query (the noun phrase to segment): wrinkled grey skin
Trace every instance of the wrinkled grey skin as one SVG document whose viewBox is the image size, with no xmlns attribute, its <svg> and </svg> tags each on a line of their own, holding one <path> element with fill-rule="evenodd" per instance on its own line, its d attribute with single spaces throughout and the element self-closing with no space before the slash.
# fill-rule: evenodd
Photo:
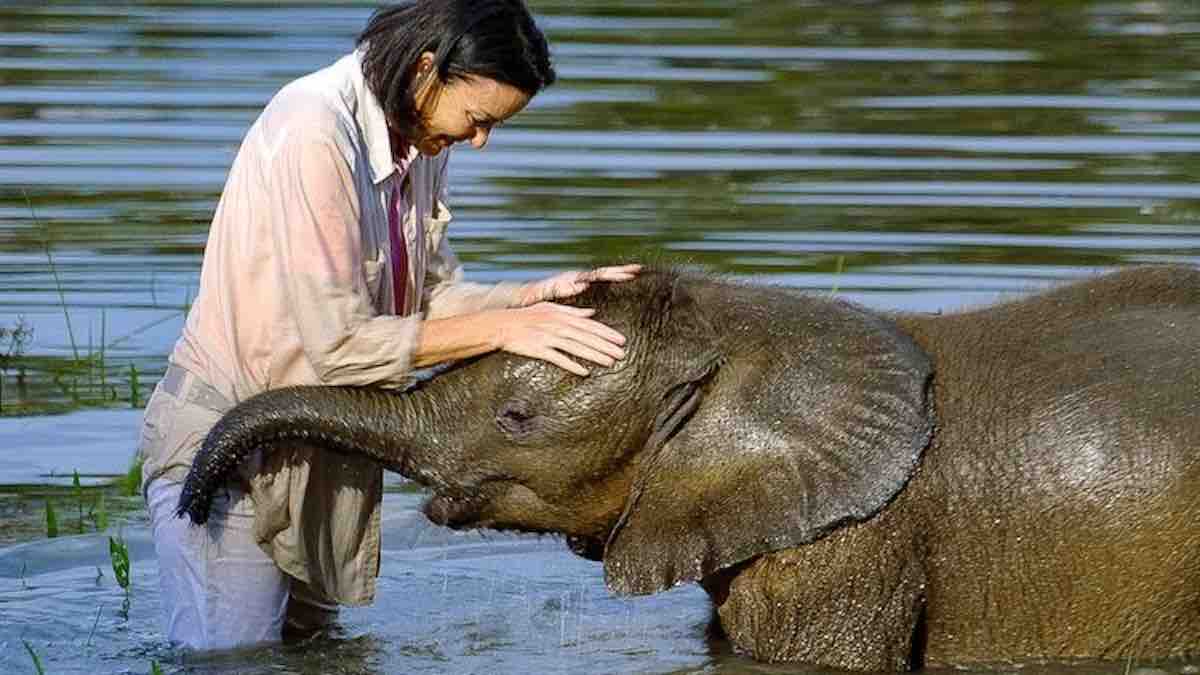
<svg viewBox="0 0 1200 675">
<path fill-rule="evenodd" d="M 434 489 L 426 514 L 442 525 L 564 533 L 577 553 L 604 560 L 606 583 L 615 593 L 648 594 L 688 581 L 700 581 L 713 599 L 720 626 L 738 649 L 760 660 L 805 662 L 848 669 L 899 670 L 921 665 L 1083 657 L 1138 660 L 1200 654 L 1200 272 L 1179 266 L 1129 270 L 976 311 L 943 316 L 884 316 L 825 297 L 654 270 L 627 284 L 597 286 L 579 301 L 629 338 L 627 359 L 582 379 L 543 363 L 498 353 L 459 366 L 407 394 L 339 388 L 297 388 L 268 392 L 237 407 L 213 430 L 188 482 L 179 510 L 202 522 L 208 498 L 246 454 L 297 437 L 337 451 L 363 454 Z"/>
</svg>

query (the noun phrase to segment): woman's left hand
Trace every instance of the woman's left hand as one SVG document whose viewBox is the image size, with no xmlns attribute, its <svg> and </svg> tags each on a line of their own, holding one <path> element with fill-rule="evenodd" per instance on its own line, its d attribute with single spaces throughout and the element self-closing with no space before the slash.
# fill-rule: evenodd
<svg viewBox="0 0 1200 675">
<path fill-rule="evenodd" d="M 526 285 L 521 291 L 521 304 L 527 306 L 541 302 L 568 298 L 586 290 L 591 283 L 597 281 L 619 282 L 634 279 L 643 267 L 638 264 L 602 267 L 587 271 L 569 271 L 538 281 Z"/>
</svg>

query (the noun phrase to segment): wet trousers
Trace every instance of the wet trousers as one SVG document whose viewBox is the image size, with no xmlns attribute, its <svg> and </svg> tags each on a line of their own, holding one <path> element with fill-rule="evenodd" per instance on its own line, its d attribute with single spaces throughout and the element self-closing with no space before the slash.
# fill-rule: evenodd
<svg viewBox="0 0 1200 675">
<path fill-rule="evenodd" d="M 173 644 L 197 650 L 228 649 L 281 640 L 285 628 L 307 633 L 334 621 L 337 606 L 312 595 L 307 586 L 284 573 L 259 547 L 254 536 L 254 499 L 233 485 L 217 493 L 209 521 L 200 527 L 174 514 L 183 482 L 167 474 L 149 480 L 144 489 L 158 561 L 164 633 Z M 181 443 L 199 443 L 221 414 L 211 399 L 215 392 L 189 374 L 175 369 L 159 384 L 147 405 L 140 452 L 171 456 Z"/>
</svg>

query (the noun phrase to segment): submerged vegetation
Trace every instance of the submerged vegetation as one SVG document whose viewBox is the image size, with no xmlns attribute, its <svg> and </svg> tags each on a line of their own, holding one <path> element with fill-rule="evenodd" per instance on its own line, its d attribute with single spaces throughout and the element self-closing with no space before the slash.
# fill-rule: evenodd
<svg viewBox="0 0 1200 675">
<path fill-rule="evenodd" d="M 145 402 L 143 381 L 147 368 L 161 368 L 163 359 L 146 356 L 114 358 L 113 350 L 148 330 L 186 314 L 191 305 L 191 292 L 188 288 L 181 304 L 160 304 L 151 279 L 152 309 L 162 309 L 167 313 L 145 323 L 120 336 L 110 336 L 107 312 L 103 307 L 86 325 L 86 341 L 82 340 L 70 307 L 69 294 L 55 257 L 54 235 L 49 225 L 39 218 L 32 202 L 26 197 L 30 217 L 44 254 L 49 286 L 40 290 L 52 294 L 63 320 L 66 344 L 53 345 L 44 340 L 37 342 L 33 325 L 22 316 L 0 322 L 0 415 L 11 416 L 58 413 L 89 407 L 141 407 Z"/>
<path fill-rule="evenodd" d="M 118 533 L 115 537 L 109 535 L 109 551 L 111 567 L 117 582 L 124 594 L 120 613 L 123 619 L 128 619 L 132 593 L 130 578 L 130 569 L 131 565 L 128 547 L 122 535 Z"/>
<path fill-rule="evenodd" d="M 33 330 L 25 321 L 23 317 L 18 317 L 15 324 L 11 327 L 0 325 L 0 414 L 4 413 L 4 382 L 9 374 L 10 369 L 15 370 L 18 389 L 23 388 L 26 376 L 23 364 L 18 365 L 27 345 L 31 341 Z"/>
<path fill-rule="evenodd" d="M 140 494 L 141 460 L 135 460 L 125 474 L 106 476 L 88 476 L 73 472 L 70 485 L 0 486 L 0 546 L 39 538 L 92 533 L 102 533 L 127 520 L 130 515 L 141 512 L 143 504 Z M 99 478 L 108 479 L 93 485 L 83 485 L 83 478 Z"/>
<path fill-rule="evenodd" d="M 83 350 L 73 342 L 68 356 L 29 353 L 34 345 L 34 330 L 23 318 L 8 326 L 0 325 L 0 416 L 14 416 L 59 413 L 90 407 L 142 407 L 146 401 L 142 379 L 145 375 L 136 362 L 118 363 L 109 357 L 108 350 L 117 341 L 106 341 L 106 325 L 102 318 L 99 345 L 93 345 L 90 340 Z M 64 313 L 69 315 L 64 305 Z"/>
<path fill-rule="evenodd" d="M 44 670 L 40 658 L 29 642 L 23 639 L 22 642 L 26 651 L 30 657 L 34 668 L 34 672 L 38 675 L 44 675 Z"/>
<path fill-rule="evenodd" d="M 101 308 L 97 327 L 88 323 L 86 343 L 78 339 L 76 323 L 69 308 L 68 293 L 54 255 L 54 237 L 49 225 L 39 218 L 32 202 L 26 197 L 30 218 L 39 236 L 52 288 L 44 289 L 53 294 L 64 322 L 67 345 L 55 346 L 35 343 L 34 327 L 20 315 L 13 321 L 0 322 L 0 416 L 14 416 L 59 413 L 90 407 L 142 407 L 146 400 L 144 381 L 147 368 L 161 368 L 162 358 L 144 357 L 119 359 L 112 356 L 112 349 L 165 322 L 177 319 L 191 308 L 191 292 L 188 288 L 181 304 L 159 305 L 157 295 L 153 295 L 153 309 L 166 310 L 166 314 L 136 327 L 124 335 L 110 336 L 106 311 Z"/>
<path fill-rule="evenodd" d="M 72 342 L 70 356 L 49 355 L 29 353 L 34 343 L 34 331 L 22 316 L 11 325 L 0 325 L 0 415 L 7 416 L 59 413 L 82 408 L 127 406 L 137 408 L 145 404 L 141 372 L 136 363 L 113 363 L 106 351 L 114 343 L 105 341 L 106 326 L 102 320 L 100 342 L 95 346 L 89 343 L 83 352 Z M 64 305 L 64 314 L 69 315 Z"/>
</svg>

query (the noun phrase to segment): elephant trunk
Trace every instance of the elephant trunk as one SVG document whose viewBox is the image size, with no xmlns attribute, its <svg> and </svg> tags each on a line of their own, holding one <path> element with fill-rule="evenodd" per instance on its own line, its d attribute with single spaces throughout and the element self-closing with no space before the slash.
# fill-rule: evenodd
<svg viewBox="0 0 1200 675">
<path fill-rule="evenodd" d="M 298 386 L 267 391 L 246 400 L 229 411 L 208 434 L 185 481 L 176 511 L 179 517 L 188 516 L 195 525 L 207 522 L 214 494 L 255 451 L 269 452 L 283 443 L 293 441 L 309 443 L 328 450 L 370 458 L 389 470 L 411 477 L 415 443 L 413 394 L 392 393 L 383 390 L 344 387 Z"/>
</svg>

